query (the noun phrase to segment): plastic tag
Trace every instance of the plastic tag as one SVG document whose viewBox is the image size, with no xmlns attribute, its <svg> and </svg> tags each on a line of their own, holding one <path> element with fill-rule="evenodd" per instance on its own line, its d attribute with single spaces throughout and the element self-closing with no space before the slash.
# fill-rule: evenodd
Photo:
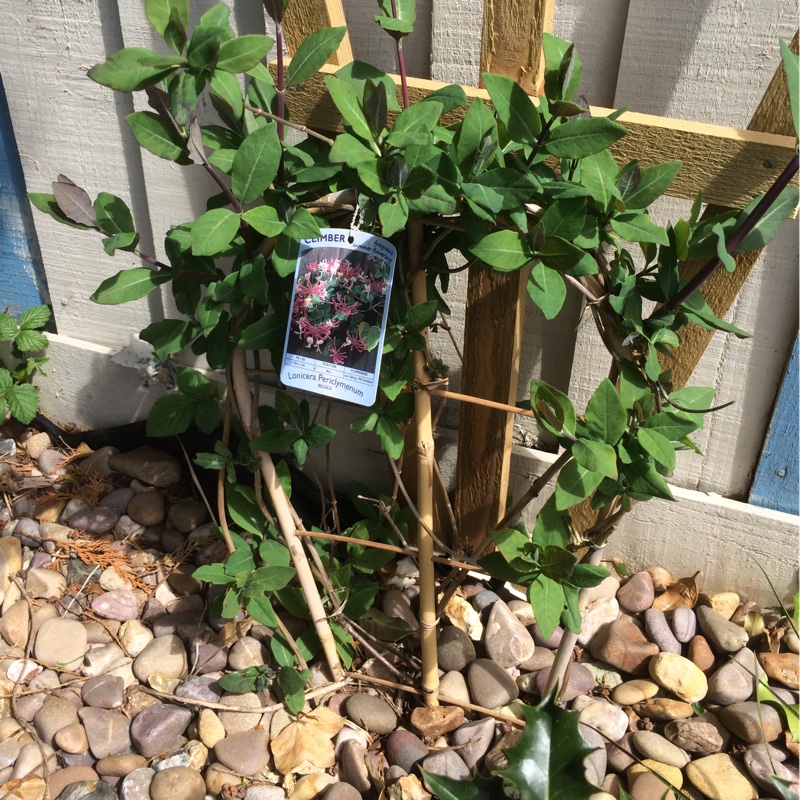
<svg viewBox="0 0 800 800">
<path fill-rule="evenodd" d="M 280 378 L 285 385 L 364 406 L 371 406 L 376 400 L 381 357 L 396 256 L 395 247 L 385 239 L 358 231 L 330 228 L 321 230 L 319 238 L 301 240 L 291 302 L 292 313 L 286 335 Z"/>
</svg>

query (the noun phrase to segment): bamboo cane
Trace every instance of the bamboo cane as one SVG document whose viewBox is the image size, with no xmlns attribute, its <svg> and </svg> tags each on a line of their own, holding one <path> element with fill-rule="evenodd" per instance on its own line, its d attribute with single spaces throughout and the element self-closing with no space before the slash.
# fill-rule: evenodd
<svg viewBox="0 0 800 800">
<path fill-rule="evenodd" d="M 422 688 L 427 706 L 437 706 L 439 681 L 438 673 L 436 599 L 433 540 L 430 534 L 434 524 L 433 494 L 434 472 L 434 446 L 432 430 L 431 402 L 430 393 L 418 390 L 414 396 L 415 405 L 416 441 L 418 462 L 417 473 L 417 506 L 420 517 L 418 532 L 420 599 L 420 618 L 422 673 Z M 427 301 L 426 273 L 421 269 L 422 241 L 422 224 L 418 221 L 411 221 L 408 227 L 409 265 L 412 278 L 412 302 L 416 305 Z M 428 381 L 425 350 L 414 351 L 414 377 L 418 385 L 425 385 Z M 427 343 L 427 330 L 424 334 Z"/>
<path fill-rule="evenodd" d="M 316 631 L 319 637 L 333 681 L 342 681 L 343 671 L 319 591 L 301 543 L 295 534 L 296 528 L 288 499 L 281 485 L 270 454 L 258 450 L 261 474 L 275 510 L 280 530 L 291 556 Z M 242 425 L 250 440 L 259 434 L 258 422 L 252 422 L 253 401 L 245 369 L 245 351 L 240 349 L 234 349 L 231 364 L 231 384 Z"/>
</svg>

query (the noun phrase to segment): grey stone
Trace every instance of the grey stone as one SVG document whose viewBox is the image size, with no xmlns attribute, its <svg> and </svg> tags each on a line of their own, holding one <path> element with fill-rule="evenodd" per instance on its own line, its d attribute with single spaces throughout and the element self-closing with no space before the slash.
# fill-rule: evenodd
<svg viewBox="0 0 800 800">
<path fill-rule="evenodd" d="M 622 610 L 629 613 L 636 613 L 644 611 L 652 606 L 654 598 L 654 588 L 651 575 L 646 571 L 641 571 L 636 573 L 624 584 L 619 587 L 616 594 L 616 598 Z"/>
<path fill-rule="evenodd" d="M 595 729 L 586 725 L 579 723 L 579 730 L 581 735 L 593 751 L 584 759 L 584 764 L 585 776 L 589 783 L 598 786 L 601 784 L 606 773 L 607 759 L 606 742 L 603 736 Z"/>
<path fill-rule="evenodd" d="M 268 734 L 262 730 L 251 730 L 232 734 L 221 740 L 215 746 L 214 751 L 219 762 L 233 771 L 244 775 L 253 776 L 259 773 L 269 763 Z"/>
<path fill-rule="evenodd" d="M 721 614 L 705 606 L 698 606 L 695 611 L 700 628 L 711 646 L 718 654 L 724 654 L 736 652 L 748 643 L 749 637 L 744 628 L 732 623 Z"/>
<path fill-rule="evenodd" d="M 421 766 L 426 772 L 456 780 L 466 780 L 470 778 L 471 772 L 462 759 L 453 750 L 444 750 L 428 755 L 422 762 Z M 430 791 L 434 791 L 425 778 L 424 785 Z"/>
<path fill-rule="evenodd" d="M 644 621 L 646 633 L 650 639 L 658 645 L 661 652 L 666 652 L 681 655 L 682 651 L 681 644 L 674 635 L 663 611 L 653 608 L 648 608 L 644 614 Z"/>
<path fill-rule="evenodd" d="M 131 722 L 130 731 L 131 740 L 140 754 L 149 759 L 162 753 L 179 743 L 181 734 L 185 731 L 192 718 L 192 712 L 187 709 L 172 705 L 160 703 L 149 706 L 138 713 Z"/>
<path fill-rule="evenodd" d="M 518 697 L 520 691 L 513 679 L 496 663 L 489 659 L 477 659 L 468 666 L 467 680 L 471 695 L 475 703 L 486 708 L 493 709 L 507 704 Z"/>
<path fill-rule="evenodd" d="M 18 539 L 23 547 L 27 547 L 31 549 L 37 549 L 42 546 L 41 534 L 39 528 L 39 524 L 34 520 L 28 517 L 22 517 L 18 519 L 13 531 L 14 537 Z"/>
<path fill-rule="evenodd" d="M 438 638 L 437 645 L 437 651 L 440 668 L 445 671 L 459 671 L 476 658 L 475 646 L 466 632 L 454 626 L 450 625 L 444 627 Z"/>
<path fill-rule="evenodd" d="M 429 751 L 423 742 L 411 732 L 401 728 L 390 734 L 386 741 L 385 753 L 389 764 L 399 766 L 408 773 L 428 755 Z"/>
<path fill-rule="evenodd" d="M 86 730 L 91 752 L 98 759 L 124 752 L 131 746 L 129 719 L 121 713 L 100 708 L 87 707 L 79 710 L 78 715 Z"/>
<path fill-rule="evenodd" d="M 121 621 L 127 621 L 137 619 L 139 612 L 139 602 L 132 590 L 119 589 L 99 595 L 93 600 L 91 605 L 92 611 L 103 618 Z"/>
<path fill-rule="evenodd" d="M 485 627 L 484 644 L 488 656 L 496 663 L 505 668 L 513 667 L 527 660 L 533 655 L 535 647 L 532 636 L 503 600 L 497 600 L 491 607 Z"/>
<path fill-rule="evenodd" d="M 127 775 L 120 784 L 119 789 L 121 800 L 150 800 L 149 788 L 155 774 L 154 770 L 148 767 L 144 767 L 135 770 Z"/>
<path fill-rule="evenodd" d="M 321 795 L 326 800 L 361 800 L 361 794 L 353 785 L 340 781 L 333 783 L 325 789 Z"/>
<path fill-rule="evenodd" d="M 86 458 L 80 462 L 81 470 L 88 475 L 94 473 L 106 474 L 111 471 L 108 463 L 111 457 L 119 453 L 118 448 L 111 446 L 105 446 L 97 449 Z"/>
<path fill-rule="evenodd" d="M 774 775 L 793 783 L 798 777 L 783 764 L 774 758 L 764 746 L 754 745 L 746 749 L 743 760 L 746 768 L 754 782 L 768 795 L 777 797 L 776 789 L 770 778 Z"/>
<path fill-rule="evenodd" d="M 780 715 L 772 706 L 751 701 L 741 702 L 719 709 L 719 719 L 728 730 L 748 744 L 755 744 L 765 741 L 770 742 L 775 740 L 781 735 L 782 727 Z"/>
<path fill-rule="evenodd" d="M 133 672 L 138 680 L 146 684 L 151 675 L 158 674 L 165 678 L 179 679 L 187 672 L 187 659 L 186 650 L 180 637 L 173 634 L 154 638 L 134 660 L 133 665 Z"/>
<path fill-rule="evenodd" d="M 607 760 L 607 767 L 614 772 L 621 773 L 625 772 L 635 761 L 633 754 L 634 750 L 632 740 L 632 732 L 627 732 L 616 742 L 606 742 Z"/>
<path fill-rule="evenodd" d="M 50 696 L 45 698 L 44 702 L 33 718 L 33 723 L 40 738 L 48 745 L 52 746 L 54 737 L 59 729 L 78 722 L 78 716 L 75 706 L 67 700 L 56 696 Z"/>
<path fill-rule="evenodd" d="M 697 619 L 693 610 L 686 607 L 678 607 L 671 612 L 669 616 L 671 625 L 675 638 L 682 643 L 686 643 L 690 641 L 697 632 Z"/>
<path fill-rule="evenodd" d="M 176 688 L 175 692 L 176 696 L 192 699 L 200 700 L 204 702 L 219 702 L 222 696 L 224 691 L 220 685 L 217 678 L 202 676 L 194 676 L 184 681 Z"/>
<path fill-rule="evenodd" d="M 33 650 L 35 658 L 45 666 L 75 669 L 82 663 L 87 647 L 87 636 L 86 631 L 82 624 L 76 621 L 54 617 L 44 621 L 38 631 L 36 637 Z"/>
<path fill-rule="evenodd" d="M 181 476 L 181 468 L 179 462 L 171 456 L 153 447 L 144 446 L 132 451 L 112 455 L 109 460 L 109 467 L 114 471 L 139 480 L 150 485 L 164 488 L 180 480 Z"/>
<path fill-rule="evenodd" d="M 457 752 L 470 771 L 479 764 L 488 751 L 491 745 L 495 730 L 496 724 L 492 718 L 486 718 L 466 723 L 459 727 L 453 734 L 453 743 L 458 747 Z"/>
<path fill-rule="evenodd" d="M 206 521 L 208 514 L 205 504 L 200 501 L 191 499 L 187 499 L 171 504 L 167 518 L 174 528 L 181 533 L 187 534 L 196 529 Z"/>
<path fill-rule="evenodd" d="M 340 779 L 346 782 L 362 793 L 369 791 L 370 787 L 369 775 L 365 760 L 367 749 L 358 741 L 349 738 L 342 746 L 340 757 Z"/>
<path fill-rule="evenodd" d="M 266 646 L 256 639 L 246 635 L 234 643 L 227 655 L 227 665 L 232 670 L 239 670 L 264 665 L 268 655 L 268 651 Z"/>
<path fill-rule="evenodd" d="M 81 694 L 83 701 L 87 706 L 108 709 L 112 709 L 120 707 L 123 701 L 124 682 L 121 677 L 109 675 L 101 675 L 91 678 L 82 684 Z"/>
<path fill-rule="evenodd" d="M 687 764 L 690 758 L 685 751 L 664 737 L 653 731 L 641 730 L 633 733 L 632 740 L 637 751 L 645 758 L 651 759 L 681 769 Z"/>
<path fill-rule="evenodd" d="M 68 524 L 74 529 L 84 531 L 89 534 L 98 535 L 104 534 L 112 530 L 120 516 L 120 512 L 116 509 L 99 506 L 94 508 L 79 511 L 68 519 Z"/>
<path fill-rule="evenodd" d="M 117 794 L 113 787 L 107 782 L 103 780 L 98 780 L 94 781 L 80 781 L 69 784 L 58 796 L 57 800 L 117 800 Z"/>
<path fill-rule="evenodd" d="M 127 515 L 135 522 L 146 527 L 158 525 L 165 519 L 166 511 L 166 504 L 164 496 L 155 489 L 136 494 L 127 506 Z"/>
<path fill-rule="evenodd" d="M 356 693 L 347 700 L 345 707 L 345 711 L 349 719 L 356 724 L 372 733 L 379 735 L 388 734 L 396 728 L 398 720 L 396 713 L 386 701 L 379 697 L 363 693 Z"/>
</svg>

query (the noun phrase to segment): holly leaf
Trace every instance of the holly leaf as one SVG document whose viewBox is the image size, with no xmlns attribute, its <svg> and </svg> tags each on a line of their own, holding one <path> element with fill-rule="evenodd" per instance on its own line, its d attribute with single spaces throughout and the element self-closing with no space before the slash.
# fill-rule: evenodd
<svg viewBox="0 0 800 800">
<path fill-rule="evenodd" d="M 584 759 L 593 752 L 580 733 L 578 726 L 579 713 L 558 709 L 551 694 L 536 707 L 520 706 L 527 725 L 519 742 L 506 751 L 510 766 L 498 773 L 514 786 L 521 800 L 587 800 L 597 791 L 597 787 L 591 785 L 585 777 Z"/>
</svg>

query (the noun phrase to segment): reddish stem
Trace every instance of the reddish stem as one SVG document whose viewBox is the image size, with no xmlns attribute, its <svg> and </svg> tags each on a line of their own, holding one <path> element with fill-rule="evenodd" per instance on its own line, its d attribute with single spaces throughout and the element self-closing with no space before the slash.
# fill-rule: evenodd
<svg viewBox="0 0 800 800">
<path fill-rule="evenodd" d="M 398 63 L 398 69 L 401 80 L 401 84 L 403 103 L 404 109 L 408 108 L 410 104 L 407 81 L 407 77 L 401 38 L 396 38 L 396 43 Z M 396 5 L 396 0 L 391 0 L 392 15 L 394 19 L 398 19 Z"/>
</svg>

